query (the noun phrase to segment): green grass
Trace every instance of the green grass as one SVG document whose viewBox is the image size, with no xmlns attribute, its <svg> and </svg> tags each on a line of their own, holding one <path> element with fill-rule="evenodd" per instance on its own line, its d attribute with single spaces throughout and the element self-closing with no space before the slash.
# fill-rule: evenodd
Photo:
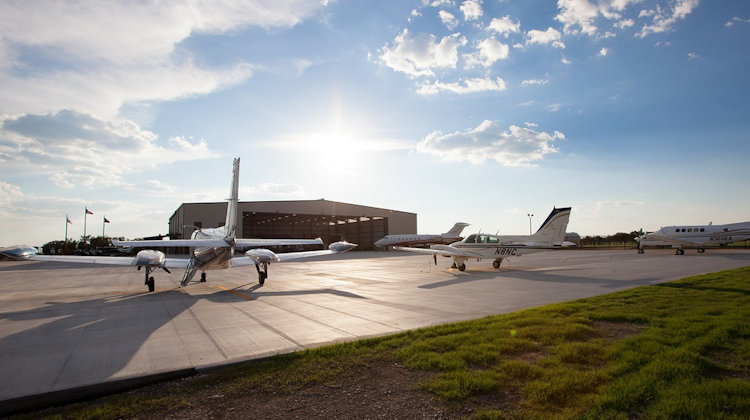
<svg viewBox="0 0 750 420">
<path fill-rule="evenodd" d="M 433 373 L 420 386 L 446 403 L 473 407 L 474 418 L 739 418 L 750 418 L 750 267 L 589 298 L 470 321 L 438 326 L 385 337 L 334 345 L 221 369 L 182 385 L 179 392 L 167 390 L 145 398 L 127 394 L 69 407 L 61 413 L 61 417 L 94 418 L 129 417 L 151 410 L 173 411 L 189 405 L 192 393 L 209 392 L 236 395 L 260 390 L 293 392 L 313 383 L 325 383 L 343 375 L 352 375 L 372 362 L 385 360 L 400 363 L 410 368 Z M 488 404 L 483 396 L 511 399 L 502 410 Z"/>
</svg>

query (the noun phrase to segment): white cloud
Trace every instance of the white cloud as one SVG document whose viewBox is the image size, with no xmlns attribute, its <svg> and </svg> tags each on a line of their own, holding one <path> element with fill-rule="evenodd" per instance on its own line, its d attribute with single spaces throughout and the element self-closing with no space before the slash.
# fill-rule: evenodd
<svg viewBox="0 0 750 420">
<path fill-rule="evenodd" d="M 551 27 L 544 31 L 538 30 L 531 30 L 527 32 L 527 39 L 526 44 L 535 44 L 544 45 L 551 44 L 555 47 L 560 48 L 565 48 L 565 44 L 561 40 L 561 33 L 555 29 Z"/>
<path fill-rule="evenodd" d="M 558 112 L 562 107 L 562 105 L 560 104 L 554 103 L 556 104 L 551 104 L 546 106 L 547 109 L 551 112 Z"/>
<path fill-rule="evenodd" d="M 694 59 L 701 58 L 699 57 L 701 56 L 694 52 L 690 52 L 689 54 L 688 52 L 688 58 L 690 59 Z"/>
<path fill-rule="evenodd" d="M 258 187 L 253 189 L 253 193 L 260 193 L 268 195 L 277 196 L 294 196 L 299 197 L 304 195 L 304 190 L 301 185 L 290 183 L 281 184 L 279 183 L 261 183 Z"/>
<path fill-rule="evenodd" d="M 503 35 L 507 38 L 510 33 L 520 33 L 520 20 L 513 22 L 508 14 L 501 18 L 493 18 L 489 26 L 490 29 L 498 33 Z"/>
<path fill-rule="evenodd" d="M 149 168 L 161 164 L 182 160 L 210 157 L 212 154 L 203 140 L 192 142 L 182 137 L 175 137 L 169 141 L 169 148 L 158 144 L 158 136 L 147 130 L 143 130 L 131 121 L 113 119 L 109 120 L 81 111 L 71 110 L 62 110 L 49 114 L 30 114 L 0 117 L 0 162 L 5 172 L 22 169 L 26 175 L 45 175 L 56 184 L 63 187 L 112 185 L 130 186 L 124 176 L 141 168 Z"/>
<path fill-rule="evenodd" d="M 449 12 L 442 10 L 439 11 L 439 16 L 441 20 L 446 26 L 447 28 L 451 30 L 455 29 L 458 24 L 458 20 L 456 19 L 454 15 Z"/>
<path fill-rule="evenodd" d="M 394 70 L 405 73 L 413 77 L 422 76 L 434 76 L 433 68 L 455 68 L 458 60 L 458 47 L 467 43 L 466 39 L 458 34 L 442 37 L 439 42 L 435 35 L 423 33 L 413 36 L 405 29 L 393 39 L 391 46 L 385 45 L 380 51 L 380 58 L 383 63 Z"/>
<path fill-rule="evenodd" d="M 521 84 L 522 87 L 525 87 L 533 85 L 544 85 L 548 83 L 548 79 L 526 79 L 528 80 L 523 80 Z"/>
<path fill-rule="evenodd" d="M 505 91 L 506 85 L 502 78 L 498 77 L 494 80 L 487 78 L 474 78 L 452 83 L 445 83 L 437 81 L 431 83 L 427 82 L 422 84 L 417 90 L 417 94 L 428 95 L 436 94 L 442 91 L 447 91 L 459 94 L 468 94 L 486 91 Z"/>
<path fill-rule="evenodd" d="M 431 2 L 428 0 L 423 0 L 423 4 L 431 6 L 436 8 L 441 7 L 446 7 L 455 6 L 455 4 L 453 0 L 435 0 Z"/>
<path fill-rule="evenodd" d="M 607 48 L 603 47 L 604 48 L 601 48 L 598 54 L 600 56 L 604 57 L 608 55 L 609 51 Z"/>
<path fill-rule="evenodd" d="M 596 36 L 598 29 L 595 23 L 599 16 L 611 20 L 618 20 L 622 18 L 622 12 L 631 4 L 639 3 L 643 0 L 597 0 L 594 4 L 586 0 L 558 0 L 558 8 L 561 12 L 554 18 L 563 24 L 563 32 L 567 34 L 585 34 L 591 36 Z M 628 25 L 627 20 L 622 23 L 614 24 L 622 29 L 627 26 L 618 26 L 618 24 L 623 25 Z"/>
<path fill-rule="evenodd" d="M 735 16 L 735 17 L 726 22 L 725 27 L 730 27 L 736 24 L 745 24 L 750 23 L 750 18 L 745 19 L 741 18 Z"/>
<path fill-rule="evenodd" d="M 564 24 L 563 31 L 566 33 L 576 33 L 581 32 L 588 35 L 595 35 L 597 27 L 593 24 L 599 13 L 599 8 L 595 5 L 590 3 L 586 0 L 558 0 L 558 8 L 562 11 L 554 18 Z"/>
<path fill-rule="evenodd" d="M 568 65 L 573 63 L 570 60 L 563 56 L 561 59 L 561 63 Z"/>
<path fill-rule="evenodd" d="M 625 29 L 631 27 L 635 25 L 635 23 L 633 19 L 625 19 L 619 21 L 614 24 L 614 26 L 620 29 Z"/>
<path fill-rule="evenodd" d="M 478 43 L 477 48 L 478 51 L 474 53 L 464 55 L 465 62 L 469 68 L 479 65 L 485 67 L 489 67 L 497 61 L 508 57 L 509 53 L 509 46 L 498 41 L 493 36 Z"/>
<path fill-rule="evenodd" d="M 456 162 L 467 161 L 478 164 L 493 160 L 505 166 L 532 166 L 546 155 L 557 151 L 553 144 L 557 140 L 562 140 L 566 137 L 561 133 L 556 131 L 552 134 L 513 125 L 504 131 L 494 122 L 485 120 L 475 128 L 466 131 L 447 134 L 437 131 L 426 136 L 417 146 L 418 151 L 434 155 L 443 160 Z"/>
<path fill-rule="evenodd" d="M 218 34 L 253 25 L 265 28 L 290 27 L 315 13 L 325 4 L 303 0 L 267 3 L 257 0 L 218 3 L 200 0 L 184 3 L 108 1 L 59 2 L 51 0 L 42 0 L 34 2 L 0 2 L 0 36 L 3 52 L 0 58 L 0 112 L 11 114 L 44 113 L 67 108 L 94 110 L 100 115 L 114 117 L 122 104 L 128 102 L 170 100 L 214 91 L 243 81 L 252 75 L 252 67 L 249 63 L 238 61 L 223 68 L 202 68 L 195 63 L 190 52 L 183 47 L 183 41 L 195 34 Z"/>
<path fill-rule="evenodd" d="M 645 25 L 636 36 L 643 38 L 649 35 L 657 33 L 662 33 L 671 30 L 674 24 L 679 20 L 683 19 L 693 11 L 699 4 L 699 0 L 675 0 L 672 4 L 668 11 L 657 5 L 656 11 L 650 11 L 646 13 L 643 12 L 638 16 L 653 17 L 652 24 Z"/>
<path fill-rule="evenodd" d="M 465 21 L 471 21 L 479 19 L 483 15 L 483 11 L 481 5 L 481 1 L 477 0 L 466 0 L 461 4 L 460 9 L 464 14 Z"/>
</svg>

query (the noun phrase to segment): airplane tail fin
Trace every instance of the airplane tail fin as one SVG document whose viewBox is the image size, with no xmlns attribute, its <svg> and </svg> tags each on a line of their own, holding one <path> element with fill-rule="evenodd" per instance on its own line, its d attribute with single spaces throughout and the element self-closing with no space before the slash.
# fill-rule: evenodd
<svg viewBox="0 0 750 420">
<path fill-rule="evenodd" d="M 228 204 L 225 224 L 226 236 L 233 238 L 235 237 L 237 218 L 238 195 L 239 181 L 239 172 L 240 158 L 234 158 L 233 164 L 232 181 L 230 191 L 230 196 L 228 199 Z"/>
<path fill-rule="evenodd" d="M 461 233 L 465 227 L 469 226 L 469 223 L 457 222 L 449 231 L 443 234 L 445 236 L 460 236 Z"/>
<path fill-rule="evenodd" d="M 536 242 L 544 242 L 552 244 L 563 244 L 571 210 L 571 207 L 566 207 L 564 208 L 554 208 L 537 232 L 532 235 L 531 239 Z"/>
</svg>

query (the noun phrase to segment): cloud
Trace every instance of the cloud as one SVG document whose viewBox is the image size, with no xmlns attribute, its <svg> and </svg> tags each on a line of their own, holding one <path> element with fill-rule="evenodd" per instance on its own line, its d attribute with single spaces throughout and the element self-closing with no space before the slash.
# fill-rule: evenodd
<svg viewBox="0 0 750 420">
<path fill-rule="evenodd" d="M 689 54 L 688 52 L 688 58 L 690 59 L 694 59 L 701 58 L 699 57 L 701 56 L 694 52 L 690 52 Z"/>
<path fill-rule="evenodd" d="M 443 37 L 438 41 L 435 35 L 423 33 L 412 36 L 406 28 L 396 36 L 390 45 L 386 44 L 380 51 L 380 58 L 383 63 L 394 70 L 405 73 L 413 77 L 434 75 L 433 68 L 455 68 L 458 60 L 458 47 L 467 43 L 466 39 L 459 34 Z"/>
<path fill-rule="evenodd" d="M 750 18 L 745 19 L 734 16 L 733 18 L 726 22 L 725 26 L 728 27 L 734 26 L 736 24 L 746 24 L 750 23 Z"/>
<path fill-rule="evenodd" d="M 455 29 L 458 24 L 458 20 L 456 19 L 454 15 L 449 12 L 442 10 L 441 9 L 438 13 L 441 20 L 446 26 L 447 28 L 451 30 Z"/>
<path fill-rule="evenodd" d="M 467 94 L 488 91 L 502 91 L 506 89 L 505 81 L 502 78 L 498 77 L 494 80 L 487 78 L 478 78 L 468 79 L 452 83 L 445 83 L 437 81 L 430 83 L 428 82 L 421 85 L 417 90 L 417 94 L 428 95 L 438 94 L 441 91 L 447 91 L 459 94 Z"/>
<path fill-rule="evenodd" d="M 483 11 L 481 5 L 481 1 L 475 0 L 466 0 L 461 4 L 460 9 L 464 14 L 465 21 L 470 21 L 477 20 L 483 15 Z"/>
<path fill-rule="evenodd" d="M 548 79 L 529 79 L 527 80 L 523 80 L 521 84 L 522 87 L 525 87 L 533 85 L 544 85 L 548 83 Z"/>
<path fill-rule="evenodd" d="M 520 33 L 520 19 L 514 23 L 511 19 L 509 15 L 507 15 L 501 18 L 493 18 L 489 26 L 490 29 L 498 33 L 503 35 L 507 38 L 510 33 Z"/>
<path fill-rule="evenodd" d="M 566 34 L 583 34 L 591 36 L 597 35 L 598 29 L 596 25 L 596 21 L 600 15 L 605 19 L 614 20 L 618 20 L 622 18 L 622 12 L 631 4 L 639 3 L 643 0 L 597 0 L 594 4 L 586 0 L 558 0 L 558 9 L 561 11 L 555 16 L 555 20 L 563 23 L 563 32 Z M 614 24 L 621 29 L 631 26 L 632 20 L 628 19 Z"/>
<path fill-rule="evenodd" d="M 51 0 L 40 0 L 36 2 L 0 2 L 0 86 L 0 113 L 17 114 L 40 114 L 62 109 L 74 108 L 92 110 L 106 117 L 114 117 L 122 104 L 128 102 L 169 100 L 207 93 L 242 82 L 252 75 L 252 64 L 239 60 L 222 68 L 201 68 L 183 42 L 195 34 L 212 34 L 225 33 L 249 26 L 266 28 L 291 27 L 318 11 L 325 3 L 300 0 L 285 2 L 265 2 L 254 0 L 221 3 L 199 0 L 188 3 L 108 1 L 59 2 Z"/>
<path fill-rule="evenodd" d="M 535 44 L 544 45 L 551 44 L 555 47 L 560 48 L 565 48 L 565 44 L 561 40 L 562 34 L 554 28 L 550 27 L 546 31 L 536 30 L 531 30 L 527 32 L 527 38 L 526 45 Z"/>
<path fill-rule="evenodd" d="M 278 183 L 261 183 L 258 187 L 254 189 L 256 193 L 260 193 L 275 196 L 300 196 L 304 195 L 304 189 L 300 185 L 291 183 L 286 183 L 282 184 Z"/>
<path fill-rule="evenodd" d="M 667 10 L 662 9 L 658 4 L 656 10 L 651 10 L 645 13 L 641 12 L 638 17 L 652 17 L 652 23 L 644 26 L 636 36 L 642 38 L 652 34 L 665 32 L 671 30 L 674 24 L 679 20 L 683 19 L 693 11 L 699 4 L 699 0 L 677 0 L 672 2 L 671 7 Z"/>
<path fill-rule="evenodd" d="M 629 27 L 631 27 L 635 25 L 635 23 L 633 19 L 625 19 L 615 23 L 614 26 L 620 29 L 625 29 Z"/>
<path fill-rule="evenodd" d="M 434 155 L 443 160 L 457 162 L 468 161 L 475 164 L 480 164 L 492 159 L 504 166 L 532 166 L 546 155 L 558 151 L 553 144 L 556 140 L 562 140 L 566 137 L 557 130 L 552 134 L 535 130 L 529 127 L 510 126 L 508 130 L 503 131 L 497 124 L 486 119 L 475 128 L 466 131 L 447 134 L 438 131 L 431 133 L 418 143 L 417 151 Z"/>
<path fill-rule="evenodd" d="M 600 56 L 604 57 L 608 55 L 609 51 L 607 48 L 603 47 L 604 48 L 601 48 L 598 54 L 598 56 Z"/>
<path fill-rule="evenodd" d="M 114 185 L 130 186 L 124 177 L 143 168 L 176 161 L 210 157 L 212 154 L 203 140 L 191 141 L 181 136 L 170 139 L 168 148 L 158 144 L 158 136 L 147 130 L 143 130 L 131 121 L 112 119 L 105 119 L 83 111 L 71 110 L 61 110 L 50 114 L 27 114 L 15 116 L 0 116 L 0 159 L 3 169 L 0 173 L 21 169 L 28 175 L 45 175 L 60 187 Z"/>
<path fill-rule="evenodd" d="M 477 52 L 469 54 L 463 56 L 467 66 L 469 68 L 477 66 L 489 67 L 497 61 L 508 58 L 509 53 L 509 46 L 498 41 L 493 36 L 479 42 L 477 46 Z"/>
</svg>

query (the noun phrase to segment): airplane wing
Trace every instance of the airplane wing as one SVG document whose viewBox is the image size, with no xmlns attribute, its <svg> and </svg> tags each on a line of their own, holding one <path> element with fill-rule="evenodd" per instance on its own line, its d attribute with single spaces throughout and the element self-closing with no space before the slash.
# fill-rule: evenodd
<svg viewBox="0 0 750 420">
<path fill-rule="evenodd" d="M 88 256 L 66 255 L 44 255 L 28 254 L 21 256 L 15 256 L 16 259 L 25 260 L 51 262 L 61 262 L 81 264 L 109 265 L 118 266 L 133 266 L 137 265 L 137 257 L 101 256 Z M 168 268 L 172 268 L 183 269 L 187 267 L 189 259 L 183 258 L 165 258 L 164 265 Z"/>
<path fill-rule="evenodd" d="M 290 245 L 323 245 L 323 241 L 320 237 L 315 239 L 236 239 L 235 244 L 236 247 L 263 247 L 267 246 Z"/>
<path fill-rule="evenodd" d="M 112 240 L 113 246 L 124 247 L 136 247 L 140 248 L 155 247 L 229 247 L 228 243 L 222 239 L 181 239 L 176 240 L 148 240 L 126 241 Z"/>
<path fill-rule="evenodd" d="M 358 245 L 345 242 L 336 242 L 329 245 L 329 249 L 325 250 L 306 251 L 283 253 L 278 254 L 266 249 L 252 249 L 246 252 L 244 257 L 232 257 L 232 267 L 255 265 L 261 263 L 280 262 L 284 262 L 296 259 L 307 258 L 317 256 L 336 254 L 349 251 Z"/>
<path fill-rule="evenodd" d="M 414 252 L 421 253 L 437 255 L 451 256 L 455 256 L 469 258 L 477 258 L 482 256 L 476 253 L 461 250 L 457 248 L 447 245 L 439 246 L 435 245 L 428 249 L 422 248 L 400 247 L 394 247 L 395 250 Z"/>
<path fill-rule="evenodd" d="M 276 254 L 278 258 L 278 262 L 284 262 L 296 259 L 335 254 L 336 252 L 329 250 L 318 250 L 314 251 L 292 252 L 288 253 Z M 239 267 L 252 265 L 256 264 L 255 260 L 249 257 L 244 256 L 242 257 L 234 257 L 231 261 L 232 267 Z"/>
</svg>

